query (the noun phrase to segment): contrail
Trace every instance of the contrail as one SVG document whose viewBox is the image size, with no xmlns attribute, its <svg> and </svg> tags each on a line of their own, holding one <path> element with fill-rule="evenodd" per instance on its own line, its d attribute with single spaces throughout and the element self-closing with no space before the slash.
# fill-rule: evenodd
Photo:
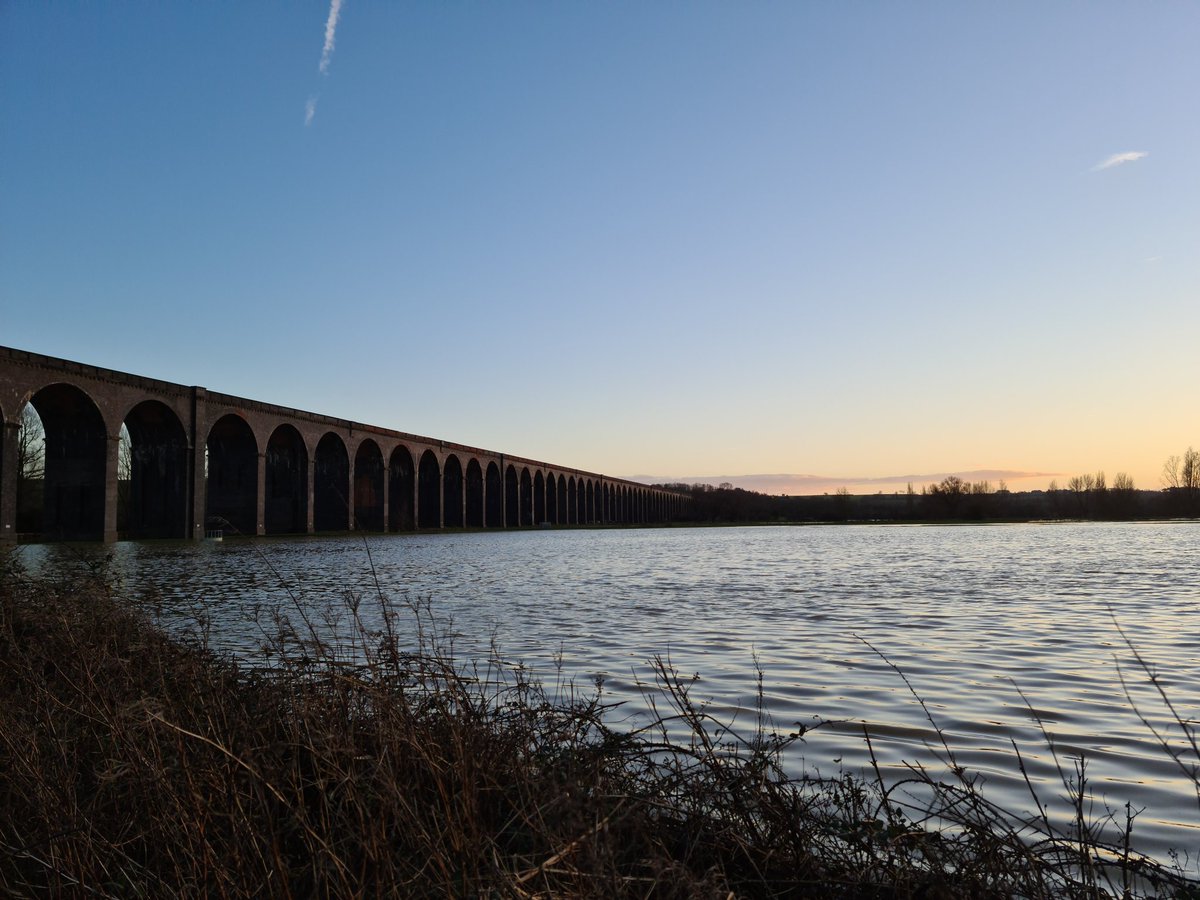
<svg viewBox="0 0 1200 900">
<path fill-rule="evenodd" d="M 327 74 L 335 44 L 335 35 L 343 0 L 331 0 L 330 9 L 325 28 L 325 39 L 319 65 L 319 72 L 323 75 Z"/>
</svg>

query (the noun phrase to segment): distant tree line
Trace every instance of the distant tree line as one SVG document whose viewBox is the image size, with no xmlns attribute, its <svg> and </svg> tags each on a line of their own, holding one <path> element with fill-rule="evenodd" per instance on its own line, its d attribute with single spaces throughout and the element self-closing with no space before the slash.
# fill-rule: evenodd
<svg viewBox="0 0 1200 900">
<path fill-rule="evenodd" d="M 1200 453 L 1190 447 L 1182 456 L 1171 456 L 1164 465 L 1161 490 L 1138 489 L 1130 475 L 1120 471 L 1110 481 L 1103 471 L 1072 476 L 1062 486 L 1054 479 L 1045 490 L 1011 491 L 1003 481 L 994 486 L 988 481 L 969 482 L 952 475 L 916 491 L 911 483 L 903 491 L 856 495 L 843 488 L 831 494 L 805 496 L 773 495 L 738 488 L 727 482 L 720 485 L 673 483 L 658 486 L 691 497 L 689 520 L 702 523 L 753 522 L 938 521 L 1013 521 L 1066 519 L 1089 520 L 1120 520 L 1200 516 Z"/>
</svg>

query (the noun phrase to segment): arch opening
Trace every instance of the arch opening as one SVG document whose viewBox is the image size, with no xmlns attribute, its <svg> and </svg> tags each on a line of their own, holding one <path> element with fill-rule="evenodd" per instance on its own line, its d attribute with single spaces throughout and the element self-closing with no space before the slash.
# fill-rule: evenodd
<svg viewBox="0 0 1200 900">
<path fill-rule="evenodd" d="M 205 527 L 228 528 L 243 535 L 254 535 L 257 531 L 258 449 L 254 434 L 244 419 L 234 414 L 228 414 L 218 419 L 210 429 L 206 440 L 205 473 Z"/>
<path fill-rule="evenodd" d="M 532 526 L 534 522 L 534 508 L 533 481 L 528 467 L 523 467 L 520 476 L 520 525 L 525 526 Z"/>
<path fill-rule="evenodd" d="M 308 509 L 308 455 L 302 437 L 294 426 L 284 424 L 276 428 L 268 441 L 266 455 L 266 484 L 264 510 L 265 518 L 264 524 L 266 533 L 306 533 Z"/>
<path fill-rule="evenodd" d="M 561 474 L 557 477 L 556 488 L 556 521 L 560 524 L 568 524 L 568 517 L 567 510 L 568 502 L 567 485 L 565 476 Z"/>
<path fill-rule="evenodd" d="M 481 528 L 485 526 L 485 495 L 483 473 L 479 461 L 473 457 L 467 465 L 466 474 L 466 526 Z"/>
<path fill-rule="evenodd" d="M 349 495 L 350 489 L 348 452 L 342 438 L 333 432 L 327 432 L 318 443 L 314 456 L 313 489 L 313 525 L 315 531 L 346 531 L 349 527 Z"/>
<path fill-rule="evenodd" d="M 435 455 L 431 450 L 427 450 L 421 455 L 418 471 L 418 527 L 423 528 L 440 528 L 442 520 L 441 499 L 442 501 L 441 474 L 439 464 Z"/>
<path fill-rule="evenodd" d="M 533 501 L 532 524 L 548 524 L 548 516 L 546 512 L 546 484 L 543 474 L 540 470 L 535 473 L 533 481 Z"/>
<path fill-rule="evenodd" d="M 98 408 L 87 394 L 72 385 L 53 384 L 35 393 L 22 410 L 18 442 L 18 452 L 17 531 L 46 540 L 100 540 L 104 538 L 105 524 L 107 455 L 110 451 L 107 430 Z"/>
<path fill-rule="evenodd" d="M 548 473 L 546 478 L 545 487 L 545 511 L 544 520 L 555 525 L 559 524 L 558 507 L 558 495 L 557 480 L 552 473 Z"/>
<path fill-rule="evenodd" d="M 485 493 L 486 505 L 485 526 L 489 528 L 498 528 L 504 526 L 503 513 L 503 485 L 498 465 L 493 461 L 488 464 L 486 472 L 486 486 Z"/>
<path fill-rule="evenodd" d="M 444 527 L 451 527 L 460 528 L 464 526 L 464 489 L 463 470 L 461 464 L 456 455 L 450 454 L 444 463 L 442 479 L 443 485 L 443 502 L 442 511 Z"/>
<path fill-rule="evenodd" d="M 518 527 L 520 523 L 519 480 L 514 466 L 510 464 L 506 469 L 505 478 L 505 523 L 507 527 Z"/>
<path fill-rule="evenodd" d="M 357 529 L 368 531 L 380 532 L 385 530 L 385 482 L 383 458 L 380 448 L 374 440 L 364 439 L 356 450 L 354 466 L 354 524 Z"/>
<path fill-rule="evenodd" d="M 390 531 L 411 531 L 416 527 L 414 507 L 415 499 L 415 486 L 414 467 L 411 454 L 405 446 L 397 446 L 390 455 L 388 475 L 389 527 Z"/>
<path fill-rule="evenodd" d="M 134 407 L 125 418 L 122 428 L 118 460 L 117 531 L 132 538 L 182 538 L 187 535 L 188 459 L 187 438 L 182 425 L 173 411 L 160 401 L 147 400 Z"/>
</svg>

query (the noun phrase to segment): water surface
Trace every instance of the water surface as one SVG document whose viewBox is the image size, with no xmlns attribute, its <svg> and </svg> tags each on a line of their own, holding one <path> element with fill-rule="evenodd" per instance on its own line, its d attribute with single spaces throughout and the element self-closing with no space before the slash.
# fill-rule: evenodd
<svg viewBox="0 0 1200 900">
<path fill-rule="evenodd" d="M 1200 522 L 1115 524 L 1034 524 L 970 527 L 845 526 L 531 531 L 379 536 L 353 537 L 278 539 L 216 543 L 124 543 L 102 550 L 30 545 L 19 551 L 33 568 L 77 563 L 76 553 L 113 553 L 112 566 L 135 594 L 176 610 L 199 606 L 213 618 L 212 642 L 251 656 L 262 643 L 263 609 L 297 599 L 319 624 L 352 592 L 363 594 L 368 617 L 377 588 L 393 600 L 429 598 L 436 617 L 453 629 L 458 654 L 485 654 L 494 643 L 504 655 L 556 678 L 555 660 L 584 686 L 600 675 L 608 699 L 627 701 L 620 713 L 635 723 L 646 705 L 640 685 L 654 679 L 647 660 L 666 655 L 681 671 L 701 675 L 694 689 L 719 716 L 752 720 L 760 668 L 766 709 L 782 732 L 820 717 L 837 721 L 794 747 L 788 764 L 829 773 L 868 762 L 862 728 L 869 727 L 878 760 L 892 778 L 913 762 L 936 767 L 940 744 L 927 712 L 948 739 L 959 762 L 985 779 L 988 796 L 1018 811 L 1033 808 L 1011 746 L 1018 743 L 1038 792 L 1064 817 L 1067 806 L 1047 734 L 1068 777 L 1081 755 L 1101 812 L 1105 801 L 1123 817 L 1125 801 L 1145 809 L 1134 825 L 1137 846 L 1163 859 L 1172 848 L 1195 856 L 1200 846 L 1200 814 L 1195 790 L 1157 743 L 1125 696 L 1117 668 L 1124 672 L 1142 714 L 1163 730 L 1174 726 L 1118 634 L 1114 619 L 1161 675 L 1161 682 L 1184 718 L 1200 719 Z M 901 670 L 926 704 L 920 705 L 892 665 Z"/>
</svg>

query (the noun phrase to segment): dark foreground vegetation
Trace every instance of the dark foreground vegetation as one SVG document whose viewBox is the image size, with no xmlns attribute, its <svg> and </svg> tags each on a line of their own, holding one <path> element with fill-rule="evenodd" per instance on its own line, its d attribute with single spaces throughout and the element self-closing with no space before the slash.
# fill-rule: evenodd
<svg viewBox="0 0 1200 900">
<path fill-rule="evenodd" d="M 1131 851 L 1123 822 L 1111 843 L 1080 801 L 1077 821 L 1061 833 L 1043 816 L 1020 816 L 988 804 L 967 774 L 951 764 L 942 781 L 918 768 L 903 787 L 867 777 L 788 777 L 780 754 L 802 735 L 774 733 L 766 719 L 744 736 L 710 718 L 666 660 L 656 664 L 658 722 L 626 734 L 606 724 L 602 694 L 546 690 L 496 661 L 463 668 L 429 638 L 409 650 L 388 624 L 412 608 L 393 609 L 373 631 L 357 617 L 359 598 L 347 597 L 352 646 L 317 643 L 303 622 L 276 615 L 265 666 L 249 667 L 208 651 L 200 628 L 190 639 L 173 638 L 124 602 L 102 576 L 59 583 L 28 578 L 9 559 L 0 575 L 0 894 L 7 896 L 188 896 L 980 897 L 1200 896 L 1196 883 Z"/>
</svg>

